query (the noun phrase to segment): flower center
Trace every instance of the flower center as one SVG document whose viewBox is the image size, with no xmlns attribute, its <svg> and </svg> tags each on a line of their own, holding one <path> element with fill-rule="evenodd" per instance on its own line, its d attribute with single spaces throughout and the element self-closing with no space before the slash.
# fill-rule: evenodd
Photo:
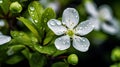
<svg viewBox="0 0 120 67">
<path fill-rule="evenodd" d="M 69 30 L 65 33 L 71 37 L 74 35 L 74 31 L 73 30 Z"/>
</svg>

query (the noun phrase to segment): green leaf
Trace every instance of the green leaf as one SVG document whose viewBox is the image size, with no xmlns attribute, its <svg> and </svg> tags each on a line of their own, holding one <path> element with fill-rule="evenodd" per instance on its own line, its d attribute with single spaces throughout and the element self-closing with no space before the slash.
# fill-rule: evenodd
<svg viewBox="0 0 120 67">
<path fill-rule="evenodd" d="M 63 54 L 67 52 L 67 50 L 58 50 L 51 56 L 55 57 L 59 55 Z"/>
<path fill-rule="evenodd" d="M 44 67 L 46 60 L 45 56 L 41 54 L 36 52 L 37 53 L 33 53 L 30 60 L 29 61 L 30 67 Z"/>
<path fill-rule="evenodd" d="M 63 62 L 57 62 L 53 64 L 52 67 L 69 67 L 69 65 Z"/>
<path fill-rule="evenodd" d="M 35 28 L 30 20 L 23 18 L 25 17 L 16 18 L 20 21 L 23 22 L 34 35 L 39 39 L 40 38 L 38 32 Z"/>
<path fill-rule="evenodd" d="M 47 45 L 48 44 L 55 38 L 55 34 L 51 31 L 49 31 L 46 33 L 46 37 L 43 42 L 43 45 Z"/>
<path fill-rule="evenodd" d="M 9 46 L 9 48 L 7 52 L 8 55 L 13 55 L 11 54 L 17 53 L 17 52 L 22 50 L 26 48 L 25 47 L 24 45 L 12 45 L 14 46 Z"/>
<path fill-rule="evenodd" d="M 25 56 L 29 61 L 32 55 L 29 50 L 30 49 L 25 48 L 27 49 L 25 49 L 21 51 L 24 56 Z"/>
<path fill-rule="evenodd" d="M 15 55 L 11 57 L 5 62 L 8 64 L 15 64 L 23 60 L 24 58 L 23 57 L 18 55 Z"/>
<path fill-rule="evenodd" d="M 0 0 L 0 6 L 2 9 L 5 15 L 8 13 L 10 4 L 10 0 Z"/>
<path fill-rule="evenodd" d="M 13 38 L 14 39 L 16 44 L 24 44 L 30 46 L 34 45 L 33 44 L 29 36 L 27 36 L 29 35 L 23 32 L 13 31 L 11 31 L 11 34 Z"/>
<path fill-rule="evenodd" d="M 46 34 L 43 45 L 45 45 L 49 43 L 54 37 L 50 37 L 55 35 L 54 34 L 49 28 L 48 29 L 47 22 L 51 19 L 52 19 L 56 17 L 56 15 L 53 9 L 51 8 L 46 8 L 43 13 L 41 18 L 41 22 L 42 26 L 45 30 L 46 33 L 43 34 Z"/>
<path fill-rule="evenodd" d="M 40 1 L 34 1 L 30 3 L 28 7 L 28 11 L 33 20 L 33 22 L 38 29 L 40 29 L 40 28 L 41 24 L 40 26 L 41 21 L 41 17 L 43 10 L 43 9 L 40 3 L 38 2 Z"/>
<path fill-rule="evenodd" d="M 41 18 L 41 22 L 43 27 L 48 28 L 47 23 L 50 19 L 56 18 L 56 14 L 52 8 L 46 8 L 43 13 Z"/>
<path fill-rule="evenodd" d="M 62 54 L 66 52 L 66 50 L 57 50 L 55 46 L 52 44 L 48 44 L 50 45 L 42 46 L 38 45 L 34 45 L 34 47 L 37 51 L 41 53 L 50 55 L 54 56 L 54 57 Z"/>
<path fill-rule="evenodd" d="M 34 45 L 34 47 L 38 52 L 50 55 L 54 54 L 56 51 L 56 47 L 55 49 L 54 45 L 51 44 L 51 45 L 42 46 L 38 45 Z"/>
</svg>

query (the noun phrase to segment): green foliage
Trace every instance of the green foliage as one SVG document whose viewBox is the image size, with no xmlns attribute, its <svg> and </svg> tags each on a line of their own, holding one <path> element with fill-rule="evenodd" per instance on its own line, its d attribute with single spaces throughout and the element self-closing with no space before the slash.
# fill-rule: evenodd
<svg viewBox="0 0 120 67">
<path fill-rule="evenodd" d="M 8 13 L 10 4 L 10 0 L 1 0 L 0 2 L 0 6 L 5 15 Z"/>
<path fill-rule="evenodd" d="M 23 22 L 34 35 L 39 39 L 40 37 L 37 30 L 36 29 L 30 20 L 24 18 L 24 17 L 23 17 L 16 18 L 20 21 Z"/>
<path fill-rule="evenodd" d="M 36 52 L 37 53 L 33 53 L 29 61 L 30 65 L 30 67 L 43 67 L 45 65 L 46 61 L 46 57 L 45 56 L 41 54 Z"/>
<path fill-rule="evenodd" d="M 8 64 L 15 64 L 19 62 L 24 59 L 24 57 L 19 55 L 13 55 L 15 56 L 11 56 L 6 62 Z"/>
<path fill-rule="evenodd" d="M 53 64 L 52 67 L 69 67 L 69 65 L 63 62 L 57 62 Z"/>
</svg>

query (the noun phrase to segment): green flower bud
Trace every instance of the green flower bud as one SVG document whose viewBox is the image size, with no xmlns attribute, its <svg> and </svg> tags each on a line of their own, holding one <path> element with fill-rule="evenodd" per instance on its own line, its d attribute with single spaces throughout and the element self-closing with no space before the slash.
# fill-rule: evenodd
<svg viewBox="0 0 120 67">
<path fill-rule="evenodd" d="M 69 64 L 76 65 L 78 62 L 78 56 L 76 54 L 73 54 L 69 55 L 67 59 Z"/>
<path fill-rule="evenodd" d="M 11 3 L 10 7 L 10 11 L 13 13 L 20 13 L 22 11 L 22 7 L 20 3 L 19 5 L 19 2 L 14 2 L 12 3 Z"/>
<path fill-rule="evenodd" d="M 111 55 L 111 59 L 114 61 L 119 61 L 120 59 L 120 47 L 117 47 L 113 49 Z"/>
</svg>

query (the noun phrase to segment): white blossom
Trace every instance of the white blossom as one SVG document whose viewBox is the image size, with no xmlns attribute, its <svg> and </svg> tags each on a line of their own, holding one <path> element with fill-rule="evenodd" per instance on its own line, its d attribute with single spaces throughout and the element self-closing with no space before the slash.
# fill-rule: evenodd
<svg viewBox="0 0 120 67">
<path fill-rule="evenodd" d="M 54 43 L 57 49 L 62 50 L 68 49 L 70 47 L 71 41 L 70 39 L 74 40 L 72 42 L 74 48 L 78 50 L 83 52 L 87 51 L 90 45 L 90 43 L 88 39 L 84 37 L 82 37 L 82 36 L 87 34 L 91 32 L 94 28 L 94 24 L 93 20 L 88 20 L 84 21 L 79 24 L 78 25 L 79 19 L 79 15 L 77 11 L 73 8 L 68 8 L 64 10 L 62 18 L 62 22 L 58 20 L 54 19 L 49 20 L 47 24 L 50 29 L 57 35 L 64 35 L 62 36 L 57 38 Z"/>
<path fill-rule="evenodd" d="M 4 44 L 10 41 L 11 39 L 11 37 L 9 36 L 3 35 L 0 31 L 0 45 Z"/>
<path fill-rule="evenodd" d="M 93 17 L 91 18 L 96 18 L 96 21 L 95 30 L 99 30 L 100 28 L 104 31 L 112 35 L 115 34 L 117 34 L 119 31 L 119 25 L 117 19 L 116 19 L 113 17 L 111 8 L 107 5 L 103 5 L 99 7 L 99 8 L 98 10 L 96 4 L 90 1 L 86 1 L 85 5 L 87 12 Z M 109 22 L 109 24 L 107 23 L 105 22 Z"/>
</svg>

